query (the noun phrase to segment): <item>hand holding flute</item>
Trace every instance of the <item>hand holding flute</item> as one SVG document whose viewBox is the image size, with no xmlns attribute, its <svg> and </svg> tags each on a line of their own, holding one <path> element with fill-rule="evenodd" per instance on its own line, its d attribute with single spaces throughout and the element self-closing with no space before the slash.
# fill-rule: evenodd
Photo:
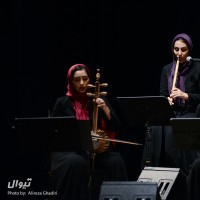
<svg viewBox="0 0 200 200">
<path fill-rule="evenodd" d="M 188 99 L 188 94 L 182 91 L 178 88 L 176 86 L 177 78 L 179 67 L 179 55 L 177 58 L 177 61 L 175 69 L 173 82 L 172 87 L 171 93 L 169 97 L 168 98 L 169 103 L 170 105 L 174 105 L 174 104 L 173 100 L 178 97 L 179 98 L 186 100 Z"/>
</svg>

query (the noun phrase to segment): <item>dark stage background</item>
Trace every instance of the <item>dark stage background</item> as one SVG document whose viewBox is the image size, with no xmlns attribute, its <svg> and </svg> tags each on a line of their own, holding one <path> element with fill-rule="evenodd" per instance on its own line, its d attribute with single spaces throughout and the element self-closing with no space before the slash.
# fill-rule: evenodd
<svg viewBox="0 0 200 200">
<path fill-rule="evenodd" d="M 56 99 L 66 93 L 66 74 L 68 67 L 76 63 L 84 63 L 91 69 L 94 79 L 97 67 L 101 70 L 101 82 L 106 82 L 110 85 L 107 89 L 108 97 L 118 113 L 117 96 L 135 96 L 158 95 L 160 75 L 163 66 L 172 60 L 171 49 L 171 42 L 176 33 L 187 32 L 192 38 L 194 45 L 193 57 L 200 58 L 200 12 L 196 1 L 162 1 L 158 2 L 148 1 L 102 1 L 98 0 L 94 1 L 73 0 L 57 1 L 17 0 L 15 1 L 2 1 L 0 8 L 1 37 L 0 41 L 1 57 L 0 61 L 1 67 L 1 117 L 1 140 L 2 144 L 1 159 L 1 179 L 7 193 L 7 182 L 16 179 L 23 179 L 33 175 L 37 181 L 36 190 L 46 184 L 46 176 L 48 155 L 42 154 L 19 153 L 15 147 L 16 142 L 12 129 L 14 117 L 34 117 L 49 116 Z M 130 180 L 136 180 L 141 171 L 140 167 L 142 148 L 134 146 L 118 144 L 118 147 L 126 162 Z M 144 143 L 144 131 L 142 127 L 128 127 L 124 126 L 119 138 Z M 4 192 L 5 198 L 9 198 Z"/>
</svg>

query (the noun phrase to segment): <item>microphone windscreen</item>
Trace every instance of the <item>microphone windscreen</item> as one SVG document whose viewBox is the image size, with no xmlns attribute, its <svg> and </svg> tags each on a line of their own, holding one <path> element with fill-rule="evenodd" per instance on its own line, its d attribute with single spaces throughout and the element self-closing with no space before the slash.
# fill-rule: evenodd
<svg viewBox="0 0 200 200">
<path fill-rule="evenodd" d="M 187 63 L 188 62 L 192 61 L 192 57 L 188 56 L 186 59 Z"/>
</svg>

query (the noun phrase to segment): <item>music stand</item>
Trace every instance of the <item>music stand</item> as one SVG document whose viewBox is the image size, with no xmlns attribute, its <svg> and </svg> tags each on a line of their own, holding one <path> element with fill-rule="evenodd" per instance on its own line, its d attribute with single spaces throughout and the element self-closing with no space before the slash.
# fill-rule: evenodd
<svg viewBox="0 0 200 200">
<path fill-rule="evenodd" d="M 172 128 L 175 141 L 177 148 L 181 150 L 200 150 L 200 118 L 171 118 L 170 121 Z"/>
<path fill-rule="evenodd" d="M 145 142 L 146 150 L 146 165 L 150 166 L 151 164 L 150 145 L 149 143 L 151 139 L 151 126 L 159 126 L 170 125 L 170 118 L 175 117 L 175 116 L 171 107 L 166 97 L 162 96 L 137 96 L 135 97 L 117 97 L 117 100 L 124 120 L 127 125 L 134 126 L 145 126 L 146 128 Z"/>
<path fill-rule="evenodd" d="M 15 123 L 14 125 L 17 136 L 18 142 L 18 150 L 21 151 L 41 152 L 42 151 L 46 152 L 79 151 L 84 151 L 88 150 L 89 151 L 93 149 L 93 146 L 91 134 L 90 124 L 89 120 L 76 120 L 74 116 L 68 117 L 49 117 L 27 118 L 15 118 Z"/>
</svg>

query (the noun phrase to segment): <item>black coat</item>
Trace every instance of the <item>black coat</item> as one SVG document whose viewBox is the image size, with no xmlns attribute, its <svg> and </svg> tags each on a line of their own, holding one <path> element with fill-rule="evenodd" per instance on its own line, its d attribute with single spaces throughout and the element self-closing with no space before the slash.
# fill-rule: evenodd
<svg viewBox="0 0 200 200">
<path fill-rule="evenodd" d="M 100 187 L 103 181 L 127 181 L 127 176 L 126 167 L 124 162 L 120 154 L 109 149 L 109 150 L 102 153 L 98 154 L 94 157 L 90 157 L 86 152 L 74 153 L 76 152 L 60 152 L 52 153 L 51 158 L 51 170 L 52 174 L 51 178 L 52 188 L 58 192 L 57 200 L 86 200 L 90 199 L 89 196 L 91 196 L 91 199 L 99 199 Z M 56 117 L 69 116 L 75 116 L 75 111 L 71 100 L 69 96 L 64 96 L 57 99 L 52 112 L 52 116 Z M 98 115 L 99 129 L 101 128 L 100 120 L 103 118 L 107 126 L 106 125 L 107 130 L 116 131 L 120 128 L 121 124 L 116 115 L 107 98 L 102 97 L 106 103 L 110 110 L 111 115 L 111 119 L 109 121 L 102 110 L 103 109 L 99 109 Z M 94 105 L 91 97 L 88 105 L 89 117 L 92 123 L 93 109 Z M 94 174 L 99 171 L 101 173 L 99 178 L 95 178 Z"/>
<path fill-rule="evenodd" d="M 152 126 L 151 129 L 151 139 L 150 144 L 151 148 L 150 153 L 151 151 L 151 165 L 157 167 L 170 167 L 181 168 L 187 175 L 191 165 L 196 158 L 197 151 L 182 151 L 177 148 L 174 140 L 172 128 L 171 126 Z M 189 98 L 186 102 L 185 107 L 172 107 L 175 115 L 178 118 L 193 118 L 197 116 L 197 112 L 200 116 L 200 111 L 197 110 L 197 106 L 200 105 L 200 62 L 194 62 L 190 64 L 190 68 L 186 77 L 185 84 L 185 92 L 188 94 Z M 172 63 L 171 63 L 164 66 L 161 74 L 160 83 L 160 95 L 163 96 L 168 97 L 170 96 L 168 88 L 168 78 L 172 67 Z M 143 157 L 146 156 L 146 147 L 145 145 L 144 153 Z M 142 167 L 144 167 L 144 157 L 143 159 L 143 163 Z"/>
<path fill-rule="evenodd" d="M 186 100 L 186 104 L 185 111 L 190 112 L 196 112 L 196 108 L 200 102 L 200 63 L 198 62 L 193 62 L 192 64 L 191 62 L 190 68 L 186 77 L 185 84 L 185 92 L 188 94 L 189 98 L 187 102 Z M 169 65 L 164 66 L 161 74 L 160 85 L 160 95 L 163 96 L 169 97 L 168 84 L 168 77 L 170 73 L 172 67 L 172 63 L 168 64 Z"/>
</svg>

